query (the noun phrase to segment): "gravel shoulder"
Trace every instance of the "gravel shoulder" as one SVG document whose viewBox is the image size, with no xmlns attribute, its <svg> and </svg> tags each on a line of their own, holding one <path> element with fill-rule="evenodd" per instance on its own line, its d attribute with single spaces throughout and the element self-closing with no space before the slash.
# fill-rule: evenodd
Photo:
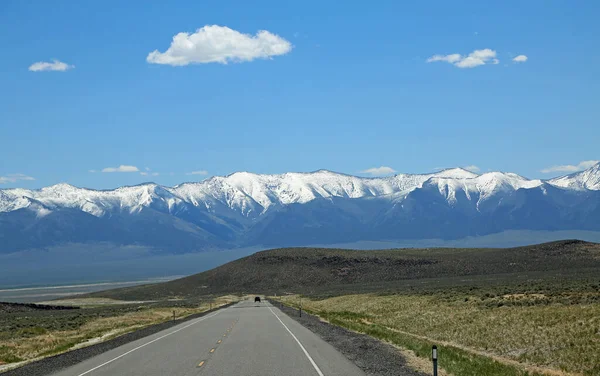
<svg viewBox="0 0 600 376">
<path fill-rule="evenodd" d="M 408 366 L 405 358 L 396 348 L 389 344 L 380 341 L 367 335 L 353 332 L 343 328 L 324 322 L 315 316 L 302 312 L 302 317 L 300 317 L 297 309 L 286 306 L 281 307 L 278 302 L 271 301 L 271 304 L 277 307 L 291 318 L 307 328 L 334 347 L 368 375 L 369 376 L 426 376 L 426 374 L 413 370 Z"/>
<path fill-rule="evenodd" d="M 161 323 L 128 333 L 110 340 L 74 350 L 28 363 L 18 368 L 10 370 L 4 372 L 0 372 L 1 376 L 41 376 L 48 375 L 118 347 L 175 326 L 187 321 L 195 319 L 206 315 L 213 312 L 227 307 L 235 303 L 231 303 L 200 313 L 191 315 L 184 318 Z"/>
</svg>

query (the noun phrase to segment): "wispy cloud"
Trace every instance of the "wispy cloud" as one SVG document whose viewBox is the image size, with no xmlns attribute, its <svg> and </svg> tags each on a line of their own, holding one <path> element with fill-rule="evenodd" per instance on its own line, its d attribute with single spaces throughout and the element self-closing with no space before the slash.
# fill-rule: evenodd
<svg viewBox="0 0 600 376">
<path fill-rule="evenodd" d="M 474 165 L 470 165 L 468 166 L 464 166 L 463 169 L 464 169 L 471 172 L 476 173 L 480 171 L 480 168 L 478 166 Z"/>
<path fill-rule="evenodd" d="M 19 173 L 17 174 L 9 174 L 5 176 L 0 176 L 0 184 L 14 183 L 20 181 L 32 181 L 36 179 L 32 177 L 24 174 Z"/>
<path fill-rule="evenodd" d="M 145 176 L 158 176 L 161 175 L 157 172 L 140 172 L 140 175 Z"/>
<path fill-rule="evenodd" d="M 88 170 L 90 173 L 94 173 L 98 172 L 94 169 Z"/>
<path fill-rule="evenodd" d="M 121 165 L 118 167 L 108 167 L 101 170 L 104 173 L 123 172 L 138 172 L 139 170 L 136 166 L 126 165 Z"/>
<path fill-rule="evenodd" d="M 187 175 L 207 175 L 208 173 L 208 171 L 204 170 L 196 170 L 198 171 L 194 171 L 187 173 L 185 174 Z"/>
<path fill-rule="evenodd" d="M 396 172 L 393 168 L 385 166 L 380 166 L 382 167 L 376 167 L 370 168 L 359 172 L 366 174 L 369 174 L 373 176 L 377 176 L 384 175 L 392 174 Z"/>
<path fill-rule="evenodd" d="M 528 59 L 529 58 L 525 55 L 518 55 L 512 59 L 513 62 L 522 63 L 527 61 Z"/>
<path fill-rule="evenodd" d="M 174 66 L 183 66 L 194 63 L 217 63 L 226 64 L 230 62 L 245 62 L 260 58 L 265 59 L 275 56 L 287 54 L 292 50 L 292 44 L 288 41 L 275 34 L 265 30 L 258 31 L 256 35 L 244 34 L 225 26 L 213 25 L 207 25 L 192 33 L 180 32 L 174 36 L 170 46 L 165 52 L 153 51 L 147 57 L 147 62 L 157 64 L 164 64 Z"/>
<path fill-rule="evenodd" d="M 576 165 L 557 165 L 546 168 L 541 170 L 540 172 L 544 173 L 567 172 L 575 172 L 584 170 L 589 168 L 599 163 L 600 161 L 596 160 L 588 160 L 586 161 L 582 161 Z"/>
<path fill-rule="evenodd" d="M 498 64 L 497 54 L 495 50 L 487 49 L 483 49 L 481 50 L 476 50 L 465 56 L 457 53 L 446 55 L 435 55 L 427 59 L 427 63 L 438 62 L 446 62 L 454 65 L 460 68 L 473 68 L 481 65 L 490 64 Z"/>
<path fill-rule="evenodd" d="M 52 62 L 38 62 L 34 63 L 29 67 L 29 71 L 37 72 L 42 71 L 61 71 L 63 72 L 76 67 L 60 61 L 56 59 L 53 59 Z"/>
</svg>

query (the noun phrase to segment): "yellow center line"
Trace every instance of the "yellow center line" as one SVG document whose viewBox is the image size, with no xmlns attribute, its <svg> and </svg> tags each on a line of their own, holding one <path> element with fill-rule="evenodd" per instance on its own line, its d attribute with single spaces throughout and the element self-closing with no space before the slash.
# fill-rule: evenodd
<svg viewBox="0 0 600 376">
<path fill-rule="evenodd" d="M 214 353 L 215 349 L 213 347 L 210 351 L 210 353 Z"/>
<path fill-rule="evenodd" d="M 205 361 L 201 361 L 198 365 L 198 367 L 202 367 L 204 365 Z"/>
<path fill-rule="evenodd" d="M 218 340 L 217 343 L 221 343 L 222 341 L 223 340 Z"/>
</svg>

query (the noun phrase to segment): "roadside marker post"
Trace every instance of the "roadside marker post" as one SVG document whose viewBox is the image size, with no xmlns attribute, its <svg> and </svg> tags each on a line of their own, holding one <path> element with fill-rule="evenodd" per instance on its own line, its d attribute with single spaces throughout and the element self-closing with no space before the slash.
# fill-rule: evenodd
<svg viewBox="0 0 600 376">
<path fill-rule="evenodd" d="M 300 297 L 299 310 L 299 316 L 302 317 L 302 302 Z"/>
<path fill-rule="evenodd" d="M 174 309 L 173 312 L 173 321 L 175 321 L 175 315 L 176 317 L 175 311 Z"/>
<path fill-rule="evenodd" d="M 433 375 L 436 376 L 438 375 L 438 369 L 437 371 L 438 365 L 438 361 L 437 346 L 433 344 L 432 351 L 433 370 Z"/>
</svg>

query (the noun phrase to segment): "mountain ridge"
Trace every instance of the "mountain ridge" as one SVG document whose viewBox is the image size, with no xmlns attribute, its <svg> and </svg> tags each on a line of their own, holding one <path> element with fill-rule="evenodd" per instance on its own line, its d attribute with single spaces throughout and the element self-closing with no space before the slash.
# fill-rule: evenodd
<svg viewBox="0 0 600 376">
<path fill-rule="evenodd" d="M 279 246 L 369 240 L 438 237 L 446 239 L 483 235 L 506 230 L 600 230 L 600 164 L 583 171 L 549 180 L 529 179 L 513 173 L 493 172 L 478 174 L 459 168 L 449 169 L 427 174 L 398 174 L 387 177 L 365 178 L 322 170 L 309 173 L 288 173 L 273 175 L 238 172 L 225 176 L 215 176 L 199 182 L 189 182 L 170 187 L 152 183 L 121 187 L 111 190 L 94 190 L 63 183 L 35 190 L 16 188 L 0 190 L 0 245 L 0 253 L 55 245 L 67 242 L 91 240 L 165 248 L 170 252 L 183 252 L 207 249 L 266 244 Z M 177 242 L 168 237 L 178 237 Z"/>
</svg>

